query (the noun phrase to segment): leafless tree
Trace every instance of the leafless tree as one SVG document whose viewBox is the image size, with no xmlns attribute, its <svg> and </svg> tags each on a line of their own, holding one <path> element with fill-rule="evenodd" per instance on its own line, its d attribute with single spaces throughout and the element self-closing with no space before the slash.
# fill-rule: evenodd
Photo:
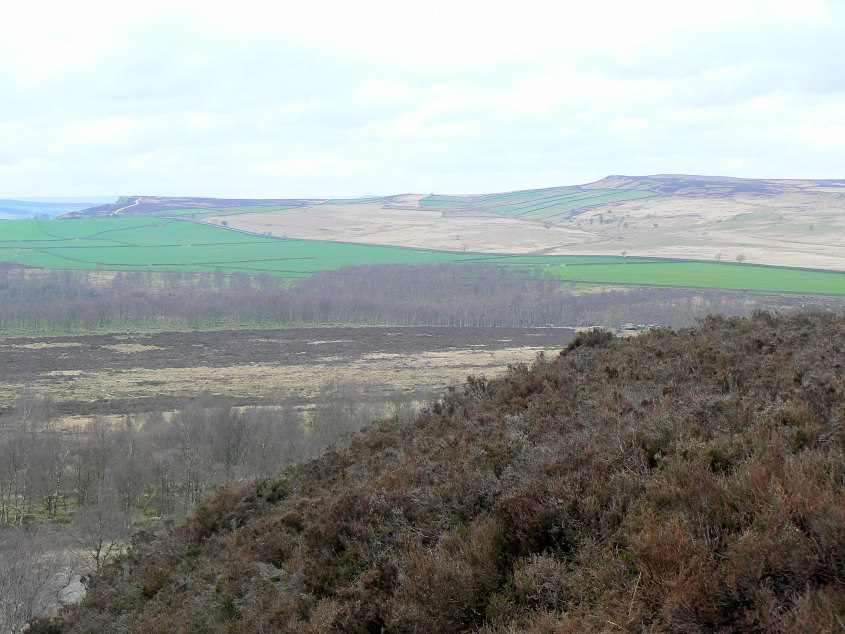
<svg viewBox="0 0 845 634">
<path fill-rule="evenodd" d="M 256 408 L 249 412 L 248 419 L 250 428 L 249 443 L 247 450 L 247 461 L 253 472 L 269 475 L 276 473 L 284 467 L 306 458 L 305 437 L 305 423 L 304 416 L 296 407 L 292 397 L 285 397 L 277 406 L 268 408 Z"/>
<path fill-rule="evenodd" d="M 33 617 L 46 615 L 57 606 L 59 595 L 73 575 L 67 553 L 64 549 L 60 531 L 53 527 L 42 525 L 26 525 L 0 528 L 0 632 L 20 632 Z"/>
<path fill-rule="evenodd" d="M 113 493 L 103 485 L 97 487 L 92 504 L 77 511 L 74 518 L 71 534 L 73 552 L 76 557 L 78 568 L 87 572 L 99 573 L 106 562 L 115 555 L 128 543 L 133 524 L 133 514 L 122 510 L 113 500 Z"/>
<path fill-rule="evenodd" d="M 335 379 L 324 383 L 320 391 L 320 399 L 311 413 L 308 435 L 308 442 L 311 455 L 319 455 L 328 447 L 344 447 L 350 440 L 352 435 L 368 423 L 384 414 L 386 404 L 379 398 L 372 395 L 374 391 L 370 385 L 339 381 Z"/>
</svg>

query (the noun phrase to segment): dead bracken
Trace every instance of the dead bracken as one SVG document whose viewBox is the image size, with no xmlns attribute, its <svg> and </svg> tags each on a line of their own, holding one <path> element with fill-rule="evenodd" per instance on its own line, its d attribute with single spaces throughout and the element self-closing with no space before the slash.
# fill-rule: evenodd
<svg viewBox="0 0 845 634">
<path fill-rule="evenodd" d="M 126 555 L 90 581 L 86 601 L 56 622 L 36 624 L 34 632 L 114 630 L 181 631 L 477 631 L 486 633 L 527 631 L 838 631 L 845 613 L 845 319 L 822 313 L 796 313 L 784 317 L 759 312 L 749 319 L 713 317 L 688 330 L 654 329 L 626 340 L 595 332 L 581 333 L 560 355 L 514 366 L 500 379 L 471 378 L 412 420 L 375 422 L 346 449 L 290 468 L 280 479 L 260 481 L 238 491 L 223 489 L 170 534 L 140 532 Z"/>
</svg>

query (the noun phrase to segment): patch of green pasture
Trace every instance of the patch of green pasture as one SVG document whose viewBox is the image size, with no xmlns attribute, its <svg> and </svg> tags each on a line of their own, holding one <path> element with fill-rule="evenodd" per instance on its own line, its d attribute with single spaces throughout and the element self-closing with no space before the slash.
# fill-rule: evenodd
<svg viewBox="0 0 845 634">
<path fill-rule="evenodd" d="M 53 236 L 49 235 L 42 230 L 42 226 L 43 222 L 29 219 L 25 220 L 6 220 L 0 221 L 0 245 L 7 244 L 16 244 L 25 241 L 51 241 L 57 239 Z"/>
<path fill-rule="evenodd" d="M 254 213 L 265 213 L 300 208 L 300 205 L 270 205 L 266 206 L 251 206 L 224 208 L 187 208 L 171 209 L 148 212 L 144 212 L 145 215 L 153 215 L 164 218 L 199 218 L 231 216 Z"/>
<path fill-rule="evenodd" d="M 583 193 L 569 193 L 555 196 L 549 196 L 528 200 L 521 200 L 504 204 L 492 204 L 487 208 L 491 211 L 512 216 L 521 216 L 532 210 L 544 209 L 562 203 L 569 203 L 580 200 L 586 197 Z"/>
<path fill-rule="evenodd" d="M 225 243 L 259 243 L 268 239 L 189 222 L 168 220 L 154 220 L 138 218 L 82 218 L 45 221 L 7 221 L 0 224 L 0 260 L 46 268 L 135 268 L 148 259 L 157 264 L 168 260 L 180 265 L 185 259 L 184 255 L 174 256 L 188 249 L 195 249 L 202 245 Z M 153 252 L 152 247 L 158 247 L 160 252 Z"/>
<path fill-rule="evenodd" d="M 83 218 L 61 219 L 40 222 L 41 228 L 43 232 L 58 239 L 69 240 L 82 240 L 115 239 L 119 235 L 127 231 L 135 232 L 142 228 L 162 226 L 170 221 L 135 217 L 131 218 L 121 218 L 99 217 L 97 218 Z"/>
<path fill-rule="evenodd" d="M 486 194 L 475 197 L 477 201 L 495 203 L 514 199 L 523 200 L 530 200 L 552 196 L 558 196 L 573 195 L 585 190 L 577 186 L 572 186 L 568 187 L 558 187 L 516 191 L 490 194 Z"/>
<path fill-rule="evenodd" d="M 77 219 L 62 219 L 43 221 L 5 221 L 0 224 L 0 245 L 13 244 L 17 245 L 31 241 L 59 243 L 67 242 L 112 240 L 116 242 L 125 242 L 116 237 L 127 231 L 136 232 L 143 227 L 162 227 L 169 221 L 165 221 L 137 218 L 79 218 Z"/>
<path fill-rule="evenodd" d="M 420 206 L 431 206 L 451 209 L 482 210 L 507 216 L 541 220 L 565 213 L 592 206 L 614 202 L 661 196 L 657 192 L 633 189 L 625 190 L 599 189 L 585 189 L 578 187 L 567 187 L 520 191 L 486 195 L 465 197 L 433 195 L 420 200 Z"/>
<path fill-rule="evenodd" d="M 48 251 L 34 248 L 18 249 L 0 247 L 0 261 L 47 269 L 88 268 L 102 268 L 97 266 L 74 265 L 74 262 L 67 258 L 55 255 Z"/>
<path fill-rule="evenodd" d="M 266 240 L 260 236 L 234 232 L 223 228 L 180 220 L 128 217 L 124 218 L 79 218 L 44 221 L 5 221 L 0 224 L 0 246 L 24 246 L 27 241 L 50 241 L 50 247 L 77 247 L 100 246 L 105 242 L 130 246 L 174 245 L 255 240 Z"/>
<path fill-rule="evenodd" d="M 580 264 L 617 264 L 647 262 L 652 262 L 653 260 L 645 258 L 610 256 L 571 255 L 551 256 L 492 255 L 481 254 L 475 254 L 469 263 L 492 264 L 507 266 L 521 266 L 556 267 Z"/>
<path fill-rule="evenodd" d="M 385 201 L 385 197 L 374 196 L 376 197 L 366 197 L 343 199 L 345 198 L 337 199 L 333 199 L 325 200 L 322 204 L 332 205 L 349 204 L 359 204 Z"/>
<path fill-rule="evenodd" d="M 546 273 L 560 279 L 572 281 L 647 285 L 655 285 L 803 293 L 810 294 L 845 294 L 845 273 L 709 262 L 641 261 L 626 258 L 624 262 L 606 263 L 578 264 L 547 268 Z"/>
<path fill-rule="evenodd" d="M 0 224 L 0 260 L 44 268 L 94 268 L 114 270 L 170 270 L 207 271 L 211 270 L 264 272 L 294 276 L 309 275 L 319 271 L 353 265 L 388 263 L 419 264 L 467 260 L 471 255 L 444 252 L 328 242 L 277 239 L 186 221 L 131 218 L 84 218 L 23 224 L 28 221 L 8 221 L 8 225 Z"/>
<path fill-rule="evenodd" d="M 567 187 L 565 188 L 555 188 L 528 190 L 471 196 L 431 195 L 419 201 L 420 205 L 453 208 L 462 208 L 469 207 L 496 210 L 512 205 L 518 207 L 535 200 L 575 195 L 584 190 L 577 187 Z"/>
<path fill-rule="evenodd" d="M 448 208 L 463 207 L 467 205 L 472 197 L 460 196 L 436 195 L 431 195 L 420 200 L 418 205 L 423 206 L 446 207 Z"/>
<path fill-rule="evenodd" d="M 660 195 L 654 192 L 639 190 L 585 190 L 576 194 L 569 194 L 542 201 L 526 204 L 517 204 L 504 208 L 493 208 L 492 210 L 508 215 L 534 219 L 543 219 L 559 214 L 605 203 L 654 197 Z"/>
<path fill-rule="evenodd" d="M 464 254 L 458 254 L 332 243 L 297 241 L 268 240 L 196 245 L 181 247 L 164 246 L 130 249 L 115 247 L 104 247 L 95 251 L 95 259 L 85 259 L 66 250 L 50 250 L 51 254 L 69 258 L 83 266 L 99 266 L 105 268 L 161 269 L 174 268 L 178 270 L 206 271 L 210 270 L 267 272 L 292 275 L 309 275 L 320 271 L 348 266 L 390 263 L 415 264 L 434 263 L 459 260 Z"/>
<path fill-rule="evenodd" d="M 551 208 L 527 213 L 521 216 L 524 218 L 537 218 L 542 219 L 567 212 L 607 203 L 656 197 L 661 195 L 655 192 L 640 190 L 629 190 L 625 191 L 613 191 L 600 195 L 587 197 L 569 201 L 563 201 Z"/>
<path fill-rule="evenodd" d="M 317 272 L 349 266 L 384 264 L 486 263 L 520 269 L 522 273 L 572 282 L 677 286 L 784 292 L 845 294 L 845 273 L 829 272 L 724 263 L 657 260 L 642 258 L 603 256 L 518 256 L 437 251 L 334 242 L 278 239 L 185 221 L 135 218 L 84 218 L 46 221 L 0 221 L 0 260 L 49 269 L 76 268 L 116 270 L 177 270 L 199 272 L 212 271 L 262 273 L 291 277 L 307 276 Z"/>
<path fill-rule="evenodd" d="M 593 195 L 596 190 L 585 190 L 578 188 L 566 188 L 564 189 L 540 190 L 533 192 L 528 196 L 515 195 L 504 198 L 494 198 L 487 201 L 494 205 L 498 205 L 500 203 L 521 205 L 538 203 L 544 200 L 561 199 L 572 199 L 586 197 Z M 515 194 L 520 194 L 520 191 Z"/>
</svg>

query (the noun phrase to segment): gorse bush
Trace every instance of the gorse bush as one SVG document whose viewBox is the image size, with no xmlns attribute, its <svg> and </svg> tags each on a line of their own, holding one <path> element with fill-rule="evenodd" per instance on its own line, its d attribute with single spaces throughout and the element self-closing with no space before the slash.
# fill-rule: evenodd
<svg viewBox="0 0 845 634">
<path fill-rule="evenodd" d="M 590 332 L 553 359 L 513 367 L 499 380 L 472 378 L 413 420 L 374 422 L 345 449 L 290 468 L 280 480 L 259 482 L 239 491 L 226 490 L 202 504 L 188 522 L 170 534 L 138 533 L 128 554 L 91 579 L 85 603 L 48 626 L 58 631 L 216 631 L 393 632 L 736 631 L 811 632 L 842 631 L 845 615 L 845 319 L 817 312 L 778 316 L 759 313 L 748 319 L 712 317 L 685 331 L 656 330 L 625 341 Z"/>
</svg>

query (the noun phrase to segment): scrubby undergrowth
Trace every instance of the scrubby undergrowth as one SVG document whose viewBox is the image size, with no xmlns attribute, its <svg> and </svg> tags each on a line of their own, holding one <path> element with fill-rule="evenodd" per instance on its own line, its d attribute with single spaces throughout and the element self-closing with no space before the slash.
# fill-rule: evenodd
<svg viewBox="0 0 845 634">
<path fill-rule="evenodd" d="M 412 421 L 374 423 L 350 448 L 295 467 L 282 480 L 260 482 L 239 491 L 222 490 L 172 534 L 139 533 L 130 552 L 90 582 L 88 599 L 58 623 L 37 625 L 36 631 L 237 631 L 389 632 L 480 631 L 486 632 L 655 631 L 842 631 L 845 617 L 845 319 L 821 314 L 757 315 L 750 319 L 709 318 L 689 331 L 658 330 L 625 341 L 592 333 L 580 336 L 557 358 L 512 368 L 499 380 L 473 378 Z"/>
</svg>

